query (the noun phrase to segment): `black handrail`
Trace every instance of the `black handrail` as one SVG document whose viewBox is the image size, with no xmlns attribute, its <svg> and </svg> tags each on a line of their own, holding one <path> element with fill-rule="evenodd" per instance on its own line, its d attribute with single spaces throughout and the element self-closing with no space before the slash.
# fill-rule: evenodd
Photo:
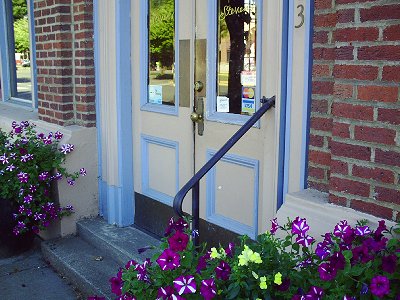
<svg viewBox="0 0 400 300">
<path fill-rule="evenodd" d="M 174 199 L 173 206 L 175 213 L 182 217 L 183 217 L 182 203 L 184 198 L 190 189 L 192 189 L 192 226 L 194 243 L 197 247 L 199 243 L 199 182 L 204 175 L 226 154 L 247 131 L 260 119 L 263 114 L 273 106 L 275 106 L 275 96 L 267 99 L 265 96 L 260 100 L 263 104 L 257 112 L 234 134 L 194 176 L 179 190 Z"/>
</svg>

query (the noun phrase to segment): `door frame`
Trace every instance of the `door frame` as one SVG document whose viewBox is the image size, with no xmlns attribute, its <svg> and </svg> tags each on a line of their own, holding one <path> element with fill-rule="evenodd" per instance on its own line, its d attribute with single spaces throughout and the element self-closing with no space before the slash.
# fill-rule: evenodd
<svg viewBox="0 0 400 300">
<path fill-rule="evenodd" d="M 131 9 L 135 9 L 131 4 L 135 1 L 127 0 L 115 0 L 115 13 L 112 17 L 115 25 L 114 32 L 116 36 L 114 44 L 111 38 L 106 47 L 115 49 L 115 56 L 110 57 L 105 62 L 103 55 L 99 50 L 100 27 L 103 20 L 99 19 L 99 6 L 105 4 L 99 0 L 94 0 L 95 63 L 96 69 L 96 108 L 98 137 L 99 171 L 99 206 L 100 214 L 106 218 L 108 222 L 121 226 L 126 226 L 134 223 L 134 200 L 133 181 L 141 178 L 133 178 L 133 169 L 135 165 L 133 158 L 132 136 L 133 124 L 130 112 L 132 109 L 131 64 L 126 63 L 126 57 L 131 57 L 132 50 L 131 35 Z M 278 210 L 287 194 L 293 171 L 300 173 L 300 180 L 295 183 L 299 190 L 304 189 L 307 175 L 307 158 L 309 115 L 310 110 L 312 53 L 312 25 L 313 5 L 312 0 L 285 0 L 284 5 L 285 16 L 282 21 L 285 29 L 283 33 L 283 57 L 282 74 L 280 123 L 278 181 Z M 304 69 L 305 79 L 309 82 L 304 86 L 302 110 L 301 145 L 296 144 L 291 141 L 291 137 L 294 133 L 290 130 L 291 120 L 291 103 L 292 96 L 289 90 L 291 86 L 293 66 L 290 55 L 294 48 L 292 40 L 294 33 L 293 17 L 298 3 L 305 3 L 305 11 L 309 17 L 305 19 L 306 36 L 307 38 L 304 59 L 306 65 Z M 300 170 L 290 170 L 289 165 L 290 160 L 295 158 L 293 149 L 301 149 L 297 156 L 300 160 L 301 164 Z M 117 96 L 115 101 L 111 104 L 106 101 L 113 101 L 101 92 L 105 85 Z M 117 113 L 111 118 L 104 113 L 108 105 L 114 105 Z M 116 84 L 111 83 L 99 76 L 104 72 L 110 72 L 109 77 L 115 80 Z M 110 135 L 117 134 L 117 142 L 111 145 Z M 112 66 L 115 70 L 108 70 L 106 66 Z M 113 175 L 108 177 L 111 169 Z"/>
</svg>

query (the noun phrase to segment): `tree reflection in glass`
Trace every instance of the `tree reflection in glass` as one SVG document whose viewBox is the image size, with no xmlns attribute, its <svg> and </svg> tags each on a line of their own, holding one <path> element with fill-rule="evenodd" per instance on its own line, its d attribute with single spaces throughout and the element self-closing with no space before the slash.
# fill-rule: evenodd
<svg viewBox="0 0 400 300">
<path fill-rule="evenodd" d="M 148 74 L 148 102 L 155 104 L 175 105 L 175 70 L 174 66 L 175 50 L 175 7 L 174 0 L 149 0 L 149 13 L 148 38 L 149 42 L 148 47 L 149 51 L 148 56 L 149 65 Z"/>
<path fill-rule="evenodd" d="M 222 97 L 227 97 L 229 100 L 229 113 L 238 114 L 253 114 L 255 107 L 256 63 L 256 29 L 257 25 L 256 14 L 256 0 L 218 0 L 218 6 L 219 10 L 218 15 L 218 34 L 217 39 L 218 45 L 217 79 L 218 77 L 217 92 L 217 96 Z"/>
</svg>

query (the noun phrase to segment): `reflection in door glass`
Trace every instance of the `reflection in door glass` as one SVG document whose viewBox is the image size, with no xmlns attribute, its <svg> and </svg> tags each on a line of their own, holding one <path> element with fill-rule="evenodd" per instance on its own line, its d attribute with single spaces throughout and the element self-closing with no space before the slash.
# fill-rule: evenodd
<svg viewBox="0 0 400 300">
<path fill-rule="evenodd" d="M 20 99 L 31 100 L 32 98 L 32 89 L 31 70 L 30 55 L 31 57 L 30 48 L 29 21 L 28 10 L 26 1 L 12 1 L 13 9 L 13 20 L 14 38 L 15 60 L 16 64 L 15 68 L 16 72 L 16 85 L 12 86 L 12 96 Z"/>
<path fill-rule="evenodd" d="M 219 112 L 227 112 L 235 114 L 243 114 L 250 115 L 255 112 L 256 63 L 256 29 L 257 25 L 256 12 L 256 0 L 218 0 L 218 26 L 217 41 L 218 45 L 217 54 L 218 59 L 217 64 L 217 105 L 216 110 Z"/>
<path fill-rule="evenodd" d="M 149 53 L 148 59 L 149 63 L 148 76 L 148 102 L 155 104 L 175 105 L 175 63 L 174 59 L 175 55 L 175 7 L 174 0 L 149 0 L 149 20 L 148 45 Z"/>
</svg>

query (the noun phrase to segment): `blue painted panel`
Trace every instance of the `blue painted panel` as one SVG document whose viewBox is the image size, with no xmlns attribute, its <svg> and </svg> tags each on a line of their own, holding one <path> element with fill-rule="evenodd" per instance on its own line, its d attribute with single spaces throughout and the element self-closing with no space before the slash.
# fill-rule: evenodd
<svg viewBox="0 0 400 300">
<path fill-rule="evenodd" d="M 314 12 L 314 1 L 308 0 L 306 2 L 306 16 L 310 16 L 305 21 L 306 30 L 305 57 L 305 62 L 304 77 L 306 81 L 306 84 L 304 88 L 304 97 L 305 101 L 303 111 L 303 116 L 302 118 L 303 122 L 302 127 L 301 163 L 301 172 L 300 185 L 303 189 L 307 189 L 308 165 L 308 151 L 309 139 L 310 117 L 311 105 L 312 83 L 312 66 L 313 62 L 312 49 L 313 26 Z"/>
<path fill-rule="evenodd" d="M 215 212 L 216 198 L 216 169 L 217 165 L 212 168 L 207 175 L 206 180 L 206 216 L 208 221 L 227 229 L 240 234 L 245 234 L 255 239 L 258 234 L 258 212 L 259 190 L 259 161 L 251 158 L 230 154 L 226 154 L 221 160 L 221 161 L 241 166 L 245 168 L 253 169 L 254 179 L 254 199 L 246 199 L 243 201 L 253 201 L 253 225 L 249 226 L 231 218 L 221 215 Z M 206 157 L 208 161 L 216 152 L 215 150 L 207 150 Z"/>
<path fill-rule="evenodd" d="M 173 196 L 168 195 L 160 191 L 155 190 L 150 188 L 149 177 L 149 148 L 149 144 L 153 144 L 175 150 L 175 157 L 176 161 L 175 170 L 175 178 L 176 184 L 175 189 L 175 193 L 177 193 L 179 189 L 179 143 L 176 141 L 169 140 L 157 137 L 141 134 L 141 147 L 142 175 L 141 173 L 142 181 L 142 193 L 167 205 L 172 206 L 173 200 Z"/>
<path fill-rule="evenodd" d="M 32 87 L 34 87 L 32 90 L 32 107 L 37 108 L 38 106 L 38 94 L 37 87 L 38 89 L 37 80 L 37 75 L 36 54 L 36 49 L 35 32 L 34 7 L 33 0 L 28 0 L 29 17 L 30 35 L 30 47 L 31 53 L 30 57 L 31 65 L 31 81 Z"/>
<path fill-rule="evenodd" d="M 146 0 L 142 0 L 140 3 L 141 16 L 140 25 L 141 26 L 140 35 L 140 74 L 141 83 L 140 88 L 140 100 L 141 110 L 171 115 L 178 115 L 179 103 L 179 80 L 177 80 L 179 77 L 179 42 L 178 35 L 179 21 L 178 14 L 175 14 L 175 79 L 175 106 L 149 103 L 148 100 L 148 69 L 149 63 L 148 59 L 149 47 L 148 43 L 149 39 L 148 32 L 148 1 Z M 175 0 L 175 10 L 178 10 L 179 1 Z"/>
<path fill-rule="evenodd" d="M 250 116 L 235 114 L 216 112 L 216 103 L 217 91 L 216 89 L 217 57 L 217 35 L 218 30 L 217 26 L 218 14 L 217 2 L 213 0 L 208 0 L 208 16 L 210 21 L 208 25 L 207 50 L 207 92 L 206 115 L 206 119 L 210 121 L 232 124 L 243 125 L 250 117 Z M 256 110 L 260 107 L 261 91 L 261 84 L 262 80 L 260 71 L 262 66 L 262 47 L 261 43 L 262 39 L 262 0 L 256 0 L 257 10 L 257 33 L 256 66 L 257 74 L 256 93 L 255 97 L 256 101 Z M 253 126 L 259 128 L 260 126 L 260 120 Z"/>
<path fill-rule="evenodd" d="M 132 74 L 131 69 L 131 17 L 130 19 L 131 4 L 131 0 L 117 0 L 116 3 L 116 95 L 117 111 L 117 130 L 118 152 L 118 165 L 119 187 L 118 200 L 114 207 L 109 205 L 108 215 L 114 214 L 117 225 L 122 226 L 127 226 L 133 224 L 134 220 L 134 207 L 133 172 L 133 148 L 132 125 L 132 82 L 131 78 Z M 112 207 L 116 209 L 114 212 Z"/>
<path fill-rule="evenodd" d="M 106 186 L 106 183 L 102 179 L 102 134 L 101 119 L 102 121 L 100 102 L 100 68 L 99 45 L 99 16 L 98 14 L 99 0 L 94 0 L 93 14 L 94 26 L 94 54 L 95 76 L 96 99 L 95 103 L 96 109 L 96 127 L 97 139 L 98 161 L 98 177 L 99 191 L 98 189 L 99 197 L 99 212 L 100 216 L 107 216 Z"/>
</svg>

